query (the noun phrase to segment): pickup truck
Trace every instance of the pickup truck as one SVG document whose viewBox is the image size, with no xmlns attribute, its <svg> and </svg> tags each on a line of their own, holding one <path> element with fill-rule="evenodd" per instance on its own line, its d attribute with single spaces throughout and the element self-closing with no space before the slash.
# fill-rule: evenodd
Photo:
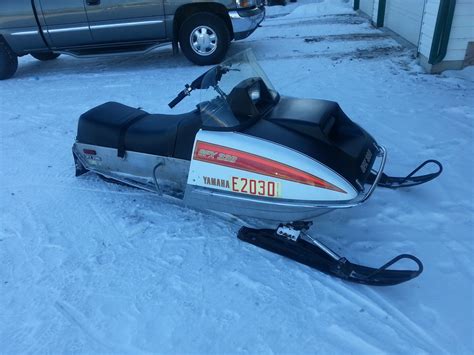
<svg viewBox="0 0 474 355">
<path fill-rule="evenodd" d="M 245 38 L 251 34 L 264 19 L 265 11 L 262 0 L 0 0 L 0 80 L 7 79 L 13 76 L 18 66 L 18 57 L 30 54 L 38 60 L 53 60 L 61 54 L 69 54 L 77 57 L 128 52 L 144 52 L 164 44 L 172 43 L 174 53 L 180 47 L 185 56 L 191 61 L 199 65 L 208 65 L 220 62 L 226 54 L 231 41 Z"/>
</svg>

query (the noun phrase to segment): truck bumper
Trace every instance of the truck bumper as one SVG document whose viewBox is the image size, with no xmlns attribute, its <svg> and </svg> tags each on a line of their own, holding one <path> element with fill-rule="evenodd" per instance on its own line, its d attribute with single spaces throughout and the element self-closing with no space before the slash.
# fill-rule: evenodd
<svg viewBox="0 0 474 355">
<path fill-rule="evenodd" d="M 265 16 L 265 10 L 264 6 L 248 9 L 235 10 L 229 11 L 229 15 L 232 23 L 234 34 L 234 39 L 239 40 L 243 39 L 247 37 L 252 33 L 253 33 L 260 23 L 264 20 Z"/>
</svg>

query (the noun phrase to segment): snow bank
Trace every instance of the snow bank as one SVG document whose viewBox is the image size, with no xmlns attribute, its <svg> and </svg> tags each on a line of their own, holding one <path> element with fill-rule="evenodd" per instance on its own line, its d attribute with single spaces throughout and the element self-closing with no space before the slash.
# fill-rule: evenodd
<svg viewBox="0 0 474 355">
<path fill-rule="evenodd" d="M 267 17 L 280 17 L 285 16 L 285 18 L 301 18 L 318 16 L 336 14 L 344 14 L 353 12 L 349 1 L 341 0 L 300 0 L 296 3 L 289 2 L 284 6 L 271 6 L 266 8 L 266 13 Z"/>
<path fill-rule="evenodd" d="M 474 66 L 470 66 L 466 67 L 461 70 L 448 70 L 443 72 L 442 75 L 445 77 L 449 77 L 462 79 L 467 81 L 474 82 Z"/>
<path fill-rule="evenodd" d="M 295 8 L 296 9 L 286 16 L 284 17 L 287 19 L 293 19 L 297 18 L 299 19 L 317 16 L 332 15 L 339 15 L 344 14 L 353 13 L 353 11 L 349 3 L 349 2 L 341 0 L 326 0 L 314 3 L 304 4 Z"/>
</svg>

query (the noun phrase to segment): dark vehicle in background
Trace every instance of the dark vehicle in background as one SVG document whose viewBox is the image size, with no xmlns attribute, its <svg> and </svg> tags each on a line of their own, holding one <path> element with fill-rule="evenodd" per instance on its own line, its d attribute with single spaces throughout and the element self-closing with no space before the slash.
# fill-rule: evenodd
<svg viewBox="0 0 474 355">
<path fill-rule="evenodd" d="M 175 53 L 179 46 L 186 57 L 195 64 L 208 65 L 220 62 L 224 57 L 231 41 L 246 38 L 259 26 L 265 15 L 263 0 L 62 0 L 0 0 L 0 80 L 12 77 L 18 68 L 18 57 L 30 54 L 38 60 L 53 60 L 63 53 L 79 57 L 128 52 L 143 52 L 164 44 L 172 43 Z"/>
</svg>

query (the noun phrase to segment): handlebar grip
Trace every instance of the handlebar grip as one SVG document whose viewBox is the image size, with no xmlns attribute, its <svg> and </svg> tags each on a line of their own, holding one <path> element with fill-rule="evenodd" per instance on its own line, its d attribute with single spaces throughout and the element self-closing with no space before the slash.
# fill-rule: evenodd
<svg viewBox="0 0 474 355">
<path fill-rule="evenodd" d="M 184 90 L 180 92 L 175 99 L 174 99 L 167 105 L 171 108 L 173 108 L 187 96 L 187 92 Z"/>
</svg>

